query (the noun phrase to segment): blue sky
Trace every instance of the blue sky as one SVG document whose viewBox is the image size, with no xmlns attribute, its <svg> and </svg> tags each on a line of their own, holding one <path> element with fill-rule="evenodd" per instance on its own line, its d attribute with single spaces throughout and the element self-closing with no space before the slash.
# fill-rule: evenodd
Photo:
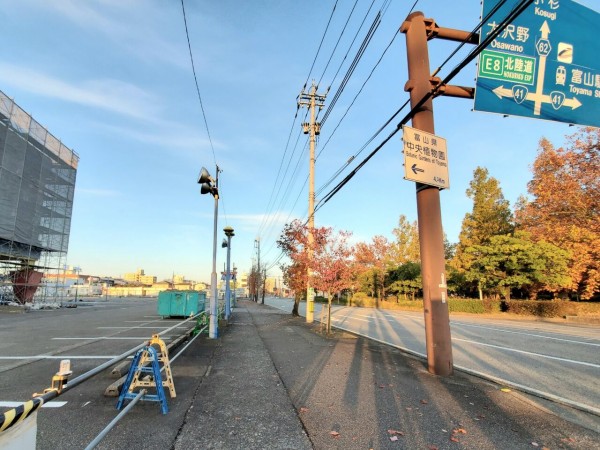
<svg viewBox="0 0 600 450">
<path fill-rule="evenodd" d="M 222 269 L 226 253 L 220 246 L 225 224 L 235 228 L 231 258 L 241 270 L 248 270 L 255 252 L 254 241 L 260 234 L 264 261 L 273 262 L 279 255 L 274 243 L 285 221 L 306 217 L 308 160 L 303 134 L 295 147 L 304 113 L 302 109 L 292 129 L 297 97 L 305 82 L 335 1 L 331 0 L 185 1 L 190 41 L 214 153 L 208 139 L 194 82 L 180 0 L 54 0 L 0 0 L 0 19 L 3 25 L 3 45 L 0 63 L 0 89 L 80 156 L 68 260 L 87 274 L 118 276 L 140 268 L 163 279 L 181 273 L 192 279 L 209 281 L 212 263 L 213 199 L 200 193 L 196 180 L 203 165 L 215 176 L 215 160 L 223 170 L 220 179 L 218 270 Z M 559 146 L 577 129 L 566 124 L 473 112 L 473 101 L 438 97 L 434 102 L 436 134 L 447 139 L 451 187 L 441 193 L 443 225 L 449 239 L 456 242 L 464 214 L 473 206 L 464 194 L 476 166 L 485 166 L 500 181 L 505 197 L 512 203 L 525 192 L 540 138 L 546 137 Z M 343 121 L 339 121 L 408 13 L 413 1 L 392 0 L 369 46 L 323 128 L 317 152 L 323 150 L 316 163 L 317 190 L 409 98 L 403 89 L 407 78 L 405 36 L 399 33 Z M 389 237 L 401 214 L 416 220 L 415 183 L 403 180 L 402 145 L 399 133 L 316 215 L 316 224 L 352 231 L 356 240 L 368 241 L 377 233 Z M 326 65 L 354 2 L 339 0 L 310 79 L 322 79 L 318 92 L 325 91 L 340 63 L 342 68 L 325 103 L 327 107 L 375 14 L 385 2 L 377 0 L 345 62 L 341 62 L 371 2 L 360 0 L 327 70 Z M 478 23 L 481 9 L 479 0 L 436 1 L 421 0 L 416 8 L 446 27 L 470 30 Z M 431 67 L 437 67 L 457 45 L 436 39 L 429 44 Z M 290 134 L 283 170 L 293 154 L 283 186 L 268 206 Z M 475 64 L 469 65 L 452 84 L 474 86 Z M 462 59 L 464 50 L 441 71 L 443 76 Z M 380 135 L 356 160 L 361 161 L 387 133 Z M 599 10 L 591 0 L 581 1 L 582 5 Z"/>
</svg>

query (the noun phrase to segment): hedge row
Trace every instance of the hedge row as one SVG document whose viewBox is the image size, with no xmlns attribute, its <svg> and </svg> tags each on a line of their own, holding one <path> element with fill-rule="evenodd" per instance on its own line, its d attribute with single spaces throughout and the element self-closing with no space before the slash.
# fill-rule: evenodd
<svg viewBox="0 0 600 450">
<path fill-rule="evenodd" d="M 504 300 L 502 303 L 504 311 L 519 315 L 530 315 L 549 318 L 552 317 L 561 317 L 574 313 L 574 312 L 570 302 L 560 301 L 547 301 L 525 300 Z"/>
<path fill-rule="evenodd" d="M 481 314 L 505 312 L 520 315 L 526 315 L 549 318 L 554 317 L 563 317 L 567 315 L 600 315 L 600 303 L 573 302 L 563 301 L 517 300 L 465 299 L 450 298 L 448 302 L 449 312 Z M 362 293 L 354 294 L 351 302 L 351 306 L 368 307 L 378 307 L 382 309 L 423 310 L 423 299 L 412 301 L 408 300 L 390 301 L 379 301 Z"/>
</svg>

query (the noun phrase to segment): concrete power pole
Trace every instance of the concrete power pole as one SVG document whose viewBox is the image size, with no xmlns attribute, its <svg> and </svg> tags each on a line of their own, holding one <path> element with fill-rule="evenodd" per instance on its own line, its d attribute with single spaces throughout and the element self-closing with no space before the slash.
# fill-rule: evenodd
<svg viewBox="0 0 600 450">
<path fill-rule="evenodd" d="M 453 375 L 453 362 L 445 270 L 445 262 L 439 188 L 423 184 L 416 183 L 418 223 L 423 286 L 424 311 L 428 368 L 431 373 L 442 376 Z M 477 44 L 478 35 L 469 32 L 439 27 L 433 19 L 425 19 L 422 12 L 415 12 L 408 16 L 401 28 L 401 32 L 406 33 L 406 41 L 409 79 L 404 89 L 410 93 L 411 108 L 419 107 L 412 119 L 412 127 L 434 134 L 434 119 L 432 98 L 421 104 L 423 98 L 437 88 L 437 94 L 461 98 L 473 98 L 473 89 L 458 86 L 440 85 L 440 79 L 431 76 L 428 53 L 428 39 L 434 38 Z"/>
<path fill-rule="evenodd" d="M 308 251 L 309 261 L 312 261 L 314 237 L 313 235 L 314 225 L 314 203 L 315 199 L 314 188 L 315 146 L 316 142 L 316 136 L 320 134 L 320 123 L 316 123 L 316 108 L 322 109 L 326 95 L 317 93 L 317 87 L 313 80 L 312 85 L 308 93 L 302 91 L 298 100 L 298 105 L 308 107 L 310 111 L 310 122 L 302 124 L 304 134 L 309 134 L 309 144 L 310 150 L 309 171 L 308 226 L 308 241 L 309 247 Z M 307 269 L 307 298 L 306 321 L 311 324 L 314 319 L 314 291 L 310 284 L 310 278 L 311 270 L 309 266 Z"/>
<path fill-rule="evenodd" d="M 256 277 L 256 293 L 255 302 L 258 302 L 258 298 L 260 294 L 261 278 L 261 274 L 260 253 L 260 237 L 258 237 L 255 241 L 255 245 L 257 248 L 258 259 Z"/>
</svg>

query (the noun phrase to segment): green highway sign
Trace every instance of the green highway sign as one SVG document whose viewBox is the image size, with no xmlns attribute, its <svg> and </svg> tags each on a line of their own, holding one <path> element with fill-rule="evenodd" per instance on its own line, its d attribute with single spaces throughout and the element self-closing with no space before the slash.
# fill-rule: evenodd
<svg viewBox="0 0 600 450">
<path fill-rule="evenodd" d="M 510 82 L 517 82 L 530 85 L 534 83 L 536 59 L 528 56 L 516 56 L 513 54 L 500 52 L 489 50 L 485 50 L 481 53 L 480 60 L 480 76 L 488 78 Z"/>
<path fill-rule="evenodd" d="M 600 26 L 600 14 L 572 0 L 535 0 L 522 14 L 511 23 L 481 52 L 478 66 L 474 110 L 600 127 L 600 40 L 593 37 Z M 495 29 L 521 0 L 508 0 L 485 23 L 481 31 L 481 39 Z M 484 0 L 482 17 L 486 17 L 501 0 Z"/>
</svg>

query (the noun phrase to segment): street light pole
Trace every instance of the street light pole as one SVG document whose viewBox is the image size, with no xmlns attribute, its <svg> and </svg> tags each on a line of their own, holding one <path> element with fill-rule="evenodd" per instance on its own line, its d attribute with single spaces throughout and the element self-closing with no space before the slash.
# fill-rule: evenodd
<svg viewBox="0 0 600 450">
<path fill-rule="evenodd" d="M 217 245 L 218 200 L 219 196 L 218 191 L 218 177 L 220 170 L 216 165 L 216 179 L 213 179 L 205 168 L 202 168 L 198 181 L 201 186 L 201 194 L 205 194 L 209 193 L 213 196 L 215 201 L 214 210 L 213 248 L 213 255 L 211 279 L 211 295 L 210 310 L 209 333 L 209 338 L 214 339 L 218 338 L 218 306 L 217 276 L 216 267 Z"/>
<path fill-rule="evenodd" d="M 230 278 L 231 280 L 230 265 L 231 243 L 231 239 L 234 235 L 234 230 L 231 226 L 226 226 L 223 230 L 227 238 L 227 262 L 225 278 L 226 283 L 225 288 L 225 319 L 228 321 L 231 313 L 231 301 Z"/>
<path fill-rule="evenodd" d="M 233 283 L 234 287 L 233 296 L 233 306 L 236 307 L 237 305 L 237 269 L 234 262 L 233 267 Z"/>
</svg>

